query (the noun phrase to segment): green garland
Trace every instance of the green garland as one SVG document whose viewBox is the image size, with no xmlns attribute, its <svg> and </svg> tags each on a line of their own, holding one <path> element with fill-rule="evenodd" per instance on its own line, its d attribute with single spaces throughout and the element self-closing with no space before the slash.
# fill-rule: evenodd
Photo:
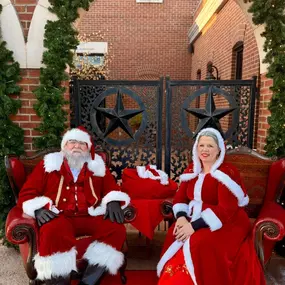
<svg viewBox="0 0 285 285">
<path fill-rule="evenodd" d="M 90 3 L 94 0 L 49 0 L 51 6 L 49 10 L 57 16 L 58 20 L 54 21 L 48 21 L 45 27 L 44 46 L 47 50 L 44 52 L 42 61 L 45 67 L 41 68 L 40 85 L 34 92 L 38 101 L 34 106 L 37 114 L 42 120 L 40 126 L 35 129 L 42 133 L 40 137 L 35 138 L 34 142 L 37 149 L 45 149 L 49 147 L 56 147 L 60 146 L 61 136 L 66 127 L 67 113 L 63 110 L 63 106 L 68 103 L 63 98 L 66 88 L 62 86 L 62 82 L 68 80 L 69 76 L 65 72 L 67 66 L 73 66 L 73 55 L 72 50 L 75 50 L 78 44 L 77 36 L 77 32 L 72 25 L 79 16 L 78 9 L 81 8 L 88 10 Z"/>
<path fill-rule="evenodd" d="M 4 238 L 5 230 L 5 223 L 8 212 L 15 204 L 15 200 L 11 189 L 10 188 L 8 179 L 6 173 L 4 162 L 4 156 L 8 154 L 14 154 L 19 155 L 24 152 L 24 133 L 22 129 L 11 121 L 9 117 L 13 114 L 16 114 L 21 105 L 20 100 L 15 100 L 10 97 L 11 94 L 20 94 L 20 87 L 15 83 L 20 81 L 20 68 L 18 63 L 13 60 L 13 53 L 6 48 L 6 42 L 3 41 L 0 34 L 0 123 L 1 121 L 0 128 L 0 239 Z M 0 4 L 0 14 L 2 10 L 2 6 Z"/>
<path fill-rule="evenodd" d="M 271 112 L 271 116 L 267 118 L 270 126 L 266 142 L 265 150 L 269 156 L 281 156 L 285 155 L 285 13 L 284 15 L 285 7 L 285 0 L 254 0 L 252 5 L 249 10 L 249 12 L 253 13 L 253 22 L 257 25 L 265 24 L 265 30 L 261 35 L 266 38 L 264 46 L 264 51 L 266 52 L 266 56 L 264 62 L 269 64 L 267 77 L 272 78 L 273 80 L 273 85 L 271 89 L 274 93 L 268 108 Z"/>
</svg>

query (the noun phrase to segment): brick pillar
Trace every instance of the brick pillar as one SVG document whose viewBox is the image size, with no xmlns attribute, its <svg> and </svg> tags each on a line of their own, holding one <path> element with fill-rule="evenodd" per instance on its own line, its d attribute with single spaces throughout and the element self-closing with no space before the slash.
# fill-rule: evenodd
<svg viewBox="0 0 285 285">
<path fill-rule="evenodd" d="M 40 69 L 22 69 L 21 72 L 22 80 L 18 83 L 21 87 L 21 91 L 20 96 L 13 96 L 14 99 L 21 99 L 22 105 L 17 114 L 10 117 L 12 121 L 18 124 L 24 131 L 24 145 L 25 151 L 27 155 L 32 155 L 36 150 L 33 144 L 33 138 L 40 135 L 39 132 L 35 131 L 34 128 L 38 127 L 40 123 L 40 118 L 36 114 L 35 109 L 34 111 L 33 106 L 37 101 L 35 96 L 32 91 L 39 86 Z M 69 93 L 68 82 L 64 82 L 63 85 L 67 89 L 64 95 L 65 100 L 69 100 Z M 63 108 L 69 113 L 70 111 L 69 105 L 67 105 Z M 69 114 L 67 119 L 68 119 L 67 126 L 69 126 Z"/>
<path fill-rule="evenodd" d="M 257 124 L 258 124 L 257 133 L 257 151 L 264 154 L 265 153 L 264 149 L 266 142 L 267 130 L 268 132 L 269 124 L 267 123 L 267 119 L 270 114 L 270 112 L 268 109 L 268 105 L 272 97 L 272 92 L 270 88 L 273 84 L 273 80 L 266 77 L 266 73 L 261 75 L 260 95 L 259 114 Z"/>
<path fill-rule="evenodd" d="M 32 18 L 34 11 L 38 1 L 36 0 L 11 0 L 11 2 L 14 6 L 17 12 L 22 26 L 25 39 L 26 41 L 27 39 L 28 33 Z"/>
</svg>

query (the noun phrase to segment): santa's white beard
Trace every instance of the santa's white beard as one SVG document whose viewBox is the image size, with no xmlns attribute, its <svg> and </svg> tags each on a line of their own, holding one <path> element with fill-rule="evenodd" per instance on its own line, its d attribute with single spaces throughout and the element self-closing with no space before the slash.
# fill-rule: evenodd
<svg viewBox="0 0 285 285">
<path fill-rule="evenodd" d="M 70 151 L 66 150 L 63 150 L 64 156 L 67 160 L 68 164 L 70 168 L 75 169 L 81 170 L 85 162 L 88 162 L 91 158 L 90 153 L 88 152 L 82 152 L 81 154 L 77 153 L 75 154 Z"/>
</svg>

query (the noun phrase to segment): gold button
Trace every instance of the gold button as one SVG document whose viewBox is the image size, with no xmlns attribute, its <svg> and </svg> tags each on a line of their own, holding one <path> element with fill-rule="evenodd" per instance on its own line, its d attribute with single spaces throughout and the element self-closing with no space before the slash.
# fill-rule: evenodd
<svg viewBox="0 0 285 285">
<path fill-rule="evenodd" d="M 63 198 L 63 202 L 66 202 L 67 199 L 65 198 Z"/>
<path fill-rule="evenodd" d="M 68 186 L 65 188 L 68 190 L 71 188 Z"/>
</svg>

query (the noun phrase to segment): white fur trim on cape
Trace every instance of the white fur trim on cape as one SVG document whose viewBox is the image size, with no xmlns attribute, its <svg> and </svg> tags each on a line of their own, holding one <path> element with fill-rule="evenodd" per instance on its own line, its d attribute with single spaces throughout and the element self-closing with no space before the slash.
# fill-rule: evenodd
<svg viewBox="0 0 285 285">
<path fill-rule="evenodd" d="M 64 157 L 62 152 L 54 152 L 56 153 L 52 153 L 45 155 L 44 160 L 44 167 L 46 172 L 50 173 L 53 171 L 59 171 L 62 165 Z M 100 155 L 95 154 L 94 160 L 90 160 L 87 165 L 88 165 L 88 169 L 93 172 L 93 176 L 102 177 L 104 177 L 106 173 L 106 167 L 104 161 Z"/>
<path fill-rule="evenodd" d="M 174 256 L 183 245 L 183 242 L 175 240 L 170 246 L 167 250 L 163 255 L 157 265 L 157 276 L 159 277 L 164 266 L 167 262 L 169 260 Z"/>
<path fill-rule="evenodd" d="M 53 203 L 51 199 L 45 196 L 39 196 L 41 197 L 36 197 L 32 199 L 26 201 L 22 203 L 23 212 L 28 215 L 34 218 L 35 218 L 35 210 L 37 210 L 49 204 L 49 208 L 50 210 Z"/>
<path fill-rule="evenodd" d="M 110 274 L 114 275 L 117 274 L 118 270 L 123 264 L 124 260 L 124 256 L 122 252 L 120 252 L 111 246 L 107 244 L 100 242 L 95 241 L 90 244 L 87 249 L 83 257 L 88 260 L 88 263 L 92 265 L 97 265 L 107 268 Z"/>
<path fill-rule="evenodd" d="M 89 134 L 79 129 L 75 128 L 72 129 L 67 131 L 64 135 L 61 142 L 61 149 L 63 150 L 68 140 L 75 140 L 87 143 L 89 149 L 90 149 L 92 144 Z"/>
<path fill-rule="evenodd" d="M 195 275 L 193 262 L 190 249 L 190 245 L 191 235 L 185 242 L 183 246 L 183 252 L 185 263 L 191 277 L 194 284 L 195 285 L 197 285 L 196 277 Z"/>
<path fill-rule="evenodd" d="M 104 196 L 100 205 L 95 208 L 93 207 L 89 207 L 88 210 L 89 215 L 94 216 L 104 215 L 106 212 L 108 202 L 115 201 L 125 202 L 125 204 L 120 207 L 123 209 L 125 209 L 130 203 L 130 199 L 129 195 L 123 192 L 114 190 L 114 191 L 109 192 L 108 194 Z"/>
<path fill-rule="evenodd" d="M 191 180 L 197 176 L 199 174 L 193 173 L 185 173 L 181 175 L 180 176 L 180 182 L 186 182 Z"/>
<path fill-rule="evenodd" d="M 55 153 L 51 153 L 44 156 L 44 167 L 45 171 L 49 173 L 53 171 L 59 171 L 63 162 L 63 153 L 61 152 L 53 152 Z"/>
<path fill-rule="evenodd" d="M 200 173 L 198 174 L 198 178 L 195 184 L 194 189 L 194 200 L 198 201 L 202 201 L 202 186 L 204 181 L 205 175 L 206 174 Z"/>
<path fill-rule="evenodd" d="M 34 258 L 35 266 L 35 268 L 37 272 L 37 279 L 42 280 L 50 279 L 53 277 L 57 277 L 62 276 L 64 277 L 69 275 L 72 270 L 77 270 L 76 265 L 76 256 L 77 252 L 74 246 L 70 251 L 62 253 L 58 252 L 49 256 L 39 256 L 39 254 L 36 254 Z"/>
<path fill-rule="evenodd" d="M 136 166 L 136 169 L 139 177 L 144 179 L 148 178 L 154 180 L 160 180 L 160 183 L 163 185 L 168 185 L 169 183 L 168 179 L 168 175 L 163 171 L 162 170 L 158 170 L 156 165 L 150 165 L 150 168 L 156 171 L 159 175 L 160 176 L 155 176 L 151 171 L 147 170 L 145 166 Z"/>
<path fill-rule="evenodd" d="M 88 169 L 94 173 L 93 175 L 96 176 L 100 177 L 104 177 L 106 173 L 106 168 L 105 163 L 101 156 L 97 154 L 95 154 L 94 160 L 90 160 L 88 163 Z"/>
<path fill-rule="evenodd" d="M 221 221 L 212 210 L 213 209 L 208 208 L 203 211 L 202 210 L 201 216 L 205 222 L 209 227 L 211 231 L 215 231 L 221 228 L 222 227 L 222 223 Z"/>
<path fill-rule="evenodd" d="M 189 204 L 189 208 L 188 212 L 191 218 L 191 222 L 195 221 L 201 217 L 202 205 L 202 201 L 191 200 Z"/>
<path fill-rule="evenodd" d="M 246 197 L 245 194 L 240 185 L 238 184 L 233 180 L 226 174 L 219 170 L 214 171 L 216 172 L 211 173 L 212 176 L 227 187 L 238 200 L 238 205 L 241 207 L 246 206 L 249 202 L 249 198 L 246 194 Z"/>
<path fill-rule="evenodd" d="M 184 203 L 176 203 L 175 205 L 174 203 L 172 210 L 173 208 L 173 212 L 176 219 L 176 217 L 177 213 L 180 212 L 185 212 L 189 217 L 189 208 L 188 204 Z"/>
<path fill-rule="evenodd" d="M 213 128 L 206 128 L 202 130 L 201 130 L 197 136 L 193 148 L 193 152 L 192 156 L 194 173 L 198 174 L 199 173 L 200 173 L 202 169 L 200 160 L 198 156 L 197 148 L 199 139 L 205 132 L 211 132 L 215 134 L 218 140 L 218 145 L 220 149 L 220 154 L 218 158 L 214 164 L 211 169 L 211 171 L 214 171 L 220 167 L 224 160 L 225 154 L 225 146 L 224 141 L 220 133 L 220 132 Z"/>
</svg>

